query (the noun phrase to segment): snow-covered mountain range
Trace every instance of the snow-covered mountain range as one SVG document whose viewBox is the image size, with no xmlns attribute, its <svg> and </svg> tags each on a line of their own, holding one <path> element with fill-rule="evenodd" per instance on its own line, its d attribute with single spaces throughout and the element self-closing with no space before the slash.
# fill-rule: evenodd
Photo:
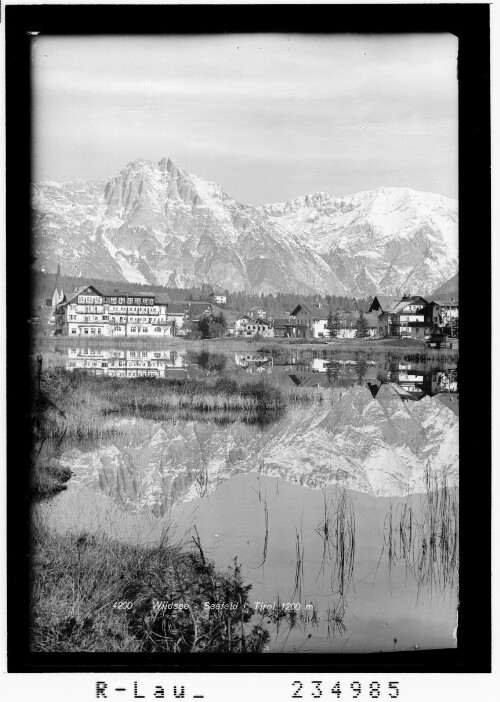
<svg viewBox="0 0 500 702">
<path fill-rule="evenodd" d="M 364 296 L 370 294 L 429 294 L 458 272 L 458 223 L 457 202 L 440 195 L 399 188 L 383 188 L 338 198 L 323 192 L 260 207 L 242 204 L 229 197 L 219 186 L 182 170 L 165 157 L 157 164 L 140 159 L 128 164 L 117 176 L 101 183 L 79 181 L 61 185 L 48 180 L 33 185 L 33 222 L 35 267 L 52 272 L 60 261 L 65 275 L 182 287 L 210 283 L 231 291 L 242 290 L 255 293 L 297 292 Z"/>
<path fill-rule="evenodd" d="M 223 482 L 238 474 L 255 472 L 317 489 L 327 485 L 338 484 L 371 495 L 403 495 L 425 491 L 425 475 L 428 465 L 435 476 L 446 476 L 449 486 L 458 482 L 458 417 L 436 397 L 426 397 L 418 402 L 402 402 L 398 396 L 389 394 L 374 399 L 367 386 L 355 386 L 346 391 L 337 388 L 331 404 L 318 404 L 306 411 L 302 408 L 291 409 L 284 419 L 263 431 L 241 423 L 218 426 L 211 422 L 179 421 L 162 423 L 130 420 L 122 435 L 96 449 L 71 449 L 61 457 L 61 462 L 75 473 L 70 484 L 84 486 L 113 498 L 121 507 L 132 511 L 145 509 L 163 514 L 176 504 L 210 494 Z"/>
</svg>

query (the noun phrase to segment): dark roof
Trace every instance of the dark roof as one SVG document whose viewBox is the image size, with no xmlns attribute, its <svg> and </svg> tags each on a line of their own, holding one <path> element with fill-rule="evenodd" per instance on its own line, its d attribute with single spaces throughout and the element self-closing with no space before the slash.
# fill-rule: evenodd
<svg viewBox="0 0 500 702">
<path fill-rule="evenodd" d="M 382 295 L 378 295 L 374 297 L 371 305 L 370 310 L 374 308 L 375 302 L 377 302 L 384 313 L 385 312 L 392 311 L 393 307 L 400 301 L 400 297 L 395 297 Z"/>
<path fill-rule="evenodd" d="M 427 300 L 420 296 L 411 296 L 409 297 L 400 299 L 400 301 L 392 308 L 391 312 L 397 313 L 403 310 L 407 305 L 414 304 L 422 302 L 425 306 L 427 304 Z"/>
<path fill-rule="evenodd" d="M 212 309 L 212 304 L 207 302 L 191 301 L 176 301 L 168 305 L 167 313 L 174 314 L 199 314 L 203 312 L 208 309 Z"/>
<path fill-rule="evenodd" d="M 103 296 L 108 297 L 128 297 L 132 298 L 134 297 L 149 298 L 153 298 L 157 295 L 153 292 L 135 292 L 111 289 L 107 289 L 102 292 Z"/>
<path fill-rule="evenodd" d="M 171 296 L 167 293 L 156 293 L 155 296 L 156 302 L 159 304 L 170 304 L 172 301 Z"/>
<path fill-rule="evenodd" d="M 60 264 L 59 262 L 57 269 L 55 285 L 55 287 L 53 292 L 58 291 L 59 293 L 59 291 L 63 292 L 62 287 Z"/>
<path fill-rule="evenodd" d="M 179 303 L 176 302 L 168 304 L 167 313 L 170 314 L 185 314 L 185 307 L 183 303 Z"/>
<path fill-rule="evenodd" d="M 102 294 L 95 286 L 88 284 L 83 286 L 76 288 L 76 290 L 68 296 L 67 301 L 66 299 L 66 304 L 68 304 L 76 297 L 86 290 L 90 288 L 92 288 L 97 294 L 102 295 Z"/>
<path fill-rule="evenodd" d="M 291 318 L 288 317 L 284 318 L 275 318 L 274 321 L 274 325 L 277 326 L 290 326 L 294 324 L 294 320 L 290 320 L 290 319 Z"/>
<path fill-rule="evenodd" d="M 459 307 L 459 303 L 457 302 L 438 300 L 432 300 L 429 304 L 433 303 L 439 305 L 443 307 Z"/>
<path fill-rule="evenodd" d="M 300 302 L 292 311 L 290 315 L 295 316 L 301 306 L 312 318 L 323 319 L 328 319 L 328 312 L 323 312 L 321 308 L 320 308 L 315 305 L 311 305 L 307 303 Z"/>
<path fill-rule="evenodd" d="M 274 323 L 270 320 L 262 317 L 257 317 L 255 318 L 250 318 L 248 323 L 251 324 L 261 324 L 270 326 Z"/>
</svg>

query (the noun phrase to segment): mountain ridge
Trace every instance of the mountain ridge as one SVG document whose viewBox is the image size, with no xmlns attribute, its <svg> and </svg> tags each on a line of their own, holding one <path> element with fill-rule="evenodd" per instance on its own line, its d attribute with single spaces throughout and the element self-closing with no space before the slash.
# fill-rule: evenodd
<svg viewBox="0 0 500 702">
<path fill-rule="evenodd" d="M 59 260 L 67 274 L 185 288 L 209 282 L 232 291 L 241 290 L 254 293 L 298 292 L 306 294 L 320 292 L 343 295 L 394 294 L 410 289 L 425 295 L 452 277 L 458 269 L 456 202 L 444 196 L 401 188 L 382 187 L 338 198 L 323 192 L 300 196 L 284 203 L 256 206 L 243 204 L 230 197 L 220 185 L 183 171 L 167 157 L 156 163 L 142 158 L 130 162 L 115 176 L 104 181 L 73 181 L 62 185 L 49 180 L 33 184 L 33 221 L 36 267 L 54 267 Z"/>
</svg>

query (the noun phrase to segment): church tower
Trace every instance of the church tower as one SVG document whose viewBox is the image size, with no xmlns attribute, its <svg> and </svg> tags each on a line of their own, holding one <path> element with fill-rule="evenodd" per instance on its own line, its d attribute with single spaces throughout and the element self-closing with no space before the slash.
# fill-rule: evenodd
<svg viewBox="0 0 500 702">
<path fill-rule="evenodd" d="M 60 303 L 65 301 L 66 299 L 62 286 L 61 276 L 60 263 L 58 265 L 55 286 L 51 299 L 51 304 L 54 309 Z"/>
</svg>

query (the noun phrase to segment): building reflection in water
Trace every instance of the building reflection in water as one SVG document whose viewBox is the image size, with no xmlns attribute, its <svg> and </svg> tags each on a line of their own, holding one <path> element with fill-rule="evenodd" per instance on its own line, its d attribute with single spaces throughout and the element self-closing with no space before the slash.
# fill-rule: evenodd
<svg viewBox="0 0 500 702">
<path fill-rule="evenodd" d="M 174 349 L 150 350 L 124 349 L 106 349 L 86 347 L 84 348 L 69 348 L 66 366 L 68 370 L 80 369 L 91 372 L 97 375 L 105 375 L 117 377 L 168 377 L 173 369 L 182 372 L 187 372 L 186 365 L 186 352 Z"/>
</svg>

